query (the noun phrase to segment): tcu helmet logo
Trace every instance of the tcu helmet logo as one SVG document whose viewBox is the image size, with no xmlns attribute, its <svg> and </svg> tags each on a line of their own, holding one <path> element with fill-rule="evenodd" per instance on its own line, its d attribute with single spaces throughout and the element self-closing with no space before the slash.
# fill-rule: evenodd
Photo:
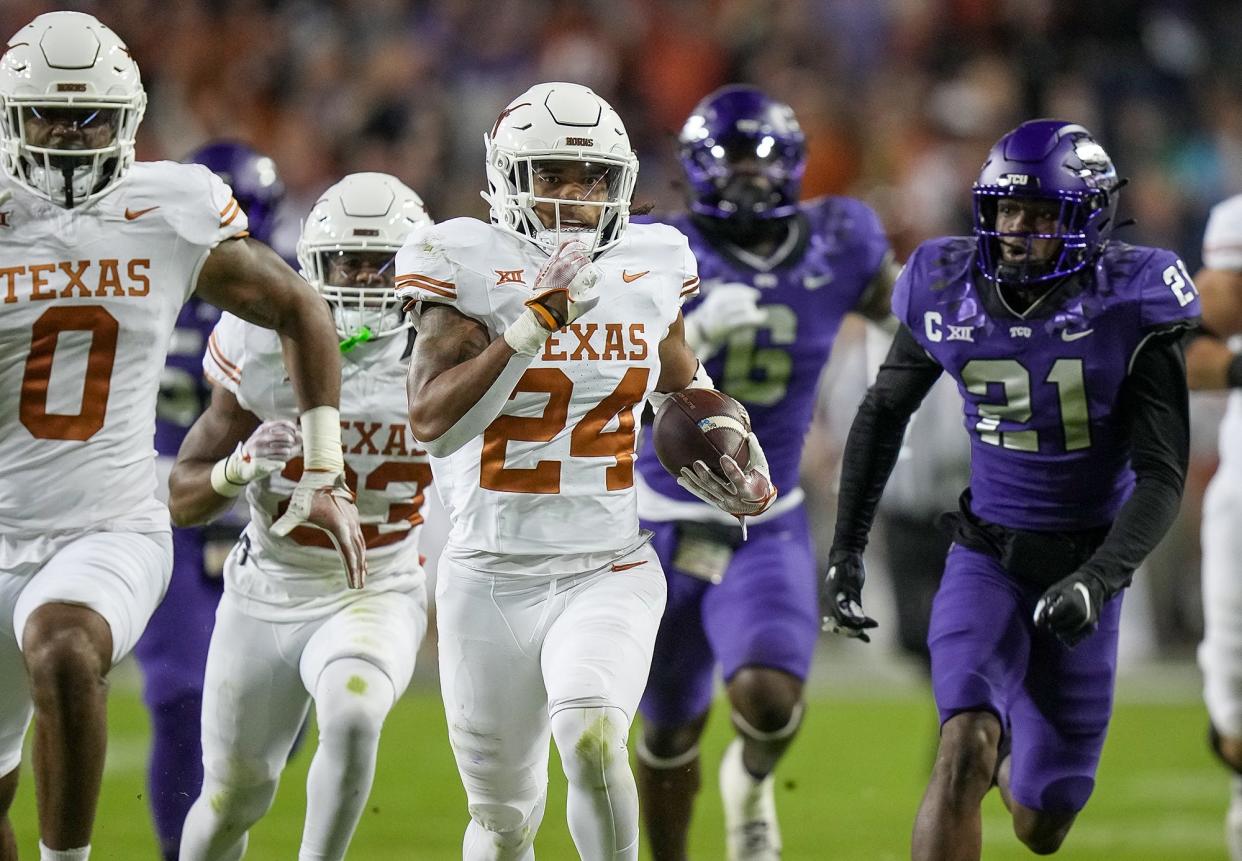
<svg viewBox="0 0 1242 861">
<path fill-rule="evenodd" d="M 498 276 L 497 286 L 507 283 L 524 284 L 523 276 L 524 270 L 503 270 L 497 269 L 495 271 Z"/>
</svg>

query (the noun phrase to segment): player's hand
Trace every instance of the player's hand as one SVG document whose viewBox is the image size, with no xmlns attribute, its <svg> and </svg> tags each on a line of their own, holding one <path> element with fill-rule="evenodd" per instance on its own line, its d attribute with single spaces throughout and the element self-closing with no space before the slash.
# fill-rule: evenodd
<svg viewBox="0 0 1242 861">
<path fill-rule="evenodd" d="M 696 461 L 692 467 L 684 467 L 676 482 L 682 487 L 704 501 L 729 514 L 740 517 L 755 516 L 766 510 L 776 498 L 777 490 L 771 483 L 768 462 L 753 432 L 747 435 L 749 454 L 749 468 L 744 472 L 730 456 L 722 456 L 719 463 L 720 473 L 711 470 L 703 460 Z"/>
<path fill-rule="evenodd" d="M 692 311 L 686 314 L 684 320 L 686 341 L 694 352 L 702 357 L 709 357 L 715 354 L 733 332 L 741 329 L 759 327 L 767 321 L 770 312 L 757 306 L 761 291 L 748 285 L 733 283 L 720 283 L 706 291 L 703 301 Z"/>
<path fill-rule="evenodd" d="M 598 284 L 602 276 L 600 268 L 590 260 L 585 244 L 578 240 L 570 240 L 563 243 L 545 263 L 536 276 L 533 287 L 535 295 L 524 303 L 538 313 L 542 311 L 548 318 L 543 320 L 545 326 L 554 331 L 577 319 L 590 310 L 599 302 Z"/>
<path fill-rule="evenodd" d="M 1054 584 L 1045 591 L 1037 603 L 1033 617 L 1036 626 L 1050 631 L 1068 647 L 1072 647 L 1095 631 L 1098 625 L 1100 609 L 1105 599 L 1105 590 L 1098 578 L 1088 572 L 1078 571 Z"/>
<path fill-rule="evenodd" d="M 282 470 L 288 461 L 301 453 L 301 440 L 298 426 L 290 421 L 281 420 L 262 422 L 244 442 L 238 444 L 233 453 L 228 456 L 225 467 L 225 476 L 231 484 L 243 485 Z"/>
<path fill-rule="evenodd" d="M 834 549 L 829 555 L 829 568 L 820 595 L 820 604 L 822 616 L 822 627 L 824 631 L 858 639 L 864 642 L 871 642 L 867 631 L 877 627 L 877 622 L 863 613 L 861 602 L 861 593 L 865 580 L 865 571 L 861 554 Z"/>
<path fill-rule="evenodd" d="M 299 525 L 313 526 L 327 533 L 344 564 L 348 586 L 352 589 L 360 589 L 365 585 L 366 569 L 365 547 L 353 494 L 346 485 L 343 473 L 334 473 L 321 470 L 305 470 L 289 501 L 286 511 L 271 527 L 272 533 L 278 536 L 286 535 Z"/>
</svg>

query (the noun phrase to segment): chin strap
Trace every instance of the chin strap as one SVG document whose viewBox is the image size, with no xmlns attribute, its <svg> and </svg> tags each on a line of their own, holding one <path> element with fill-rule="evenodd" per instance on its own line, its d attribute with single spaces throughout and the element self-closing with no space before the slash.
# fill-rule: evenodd
<svg viewBox="0 0 1242 861">
<path fill-rule="evenodd" d="M 354 334 L 340 341 L 339 348 L 341 353 L 345 354 L 351 351 L 358 346 L 374 339 L 374 336 L 370 328 L 364 325 Z"/>
</svg>

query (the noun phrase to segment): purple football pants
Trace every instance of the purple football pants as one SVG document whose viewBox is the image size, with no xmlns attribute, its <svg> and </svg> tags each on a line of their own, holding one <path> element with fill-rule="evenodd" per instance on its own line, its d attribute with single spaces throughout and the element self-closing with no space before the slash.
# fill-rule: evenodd
<svg viewBox="0 0 1242 861">
<path fill-rule="evenodd" d="M 955 544 L 948 554 L 944 576 L 933 604 L 928 640 L 934 695 L 942 724 L 961 712 L 985 710 L 996 714 L 1012 741 L 1011 788 L 1015 800 L 1031 809 L 1052 812 L 1071 812 L 1083 809 L 1093 789 L 1094 779 L 1112 710 L 1121 599 L 1119 595 L 1102 607 L 1099 629 L 1070 650 L 1048 632 L 1036 629 L 1031 619 L 1042 589 L 1010 577 L 994 557 Z"/>
</svg>

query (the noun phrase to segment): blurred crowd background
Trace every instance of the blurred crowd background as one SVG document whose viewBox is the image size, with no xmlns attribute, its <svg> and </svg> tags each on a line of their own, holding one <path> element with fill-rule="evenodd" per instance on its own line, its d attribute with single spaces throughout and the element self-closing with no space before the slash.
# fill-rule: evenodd
<svg viewBox="0 0 1242 861">
<path fill-rule="evenodd" d="M 803 196 L 833 193 L 859 196 L 880 211 L 900 260 L 926 237 L 969 229 L 969 186 L 993 140 L 1025 118 L 1055 116 L 1080 122 L 1096 133 L 1130 183 L 1122 194 L 1122 214 L 1137 221 L 1120 238 L 1176 249 L 1194 272 L 1208 208 L 1242 189 L 1242 20 L 1237 3 L 1194 0 L 663 0 L 60 0 L 2 0 L 0 30 L 6 36 L 41 12 L 67 7 L 94 13 L 125 39 L 142 70 L 150 101 L 139 137 L 140 159 L 179 158 L 209 138 L 241 138 L 274 157 L 290 193 L 277 243 L 291 246 L 303 215 L 324 188 L 351 170 L 382 170 L 399 176 L 423 195 L 434 218 L 485 214 L 482 135 L 503 105 L 540 79 L 587 83 L 619 109 L 642 162 L 636 200 L 674 208 L 681 201 L 674 150 L 679 125 L 699 98 L 722 83 L 756 83 L 793 106 L 808 135 L 810 155 Z M 1157 654 L 1187 654 L 1200 633 L 1197 532 L 1199 499 L 1214 466 L 1219 396 L 1195 396 L 1195 465 L 1181 523 L 1144 574 L 1152 645 Z M 830 491 L 834 447 L 852 415 L 862 385 L 841 384 L 838 370 L 808 461 L 809 486 Z M 860 379 L 862 337 L 848 332 L 835 365 Z M 945 434 L 965 442 L 953 408 L 946 410 Z M 954 488 L 931 468 L 913 483 Z"/>
</svg>

